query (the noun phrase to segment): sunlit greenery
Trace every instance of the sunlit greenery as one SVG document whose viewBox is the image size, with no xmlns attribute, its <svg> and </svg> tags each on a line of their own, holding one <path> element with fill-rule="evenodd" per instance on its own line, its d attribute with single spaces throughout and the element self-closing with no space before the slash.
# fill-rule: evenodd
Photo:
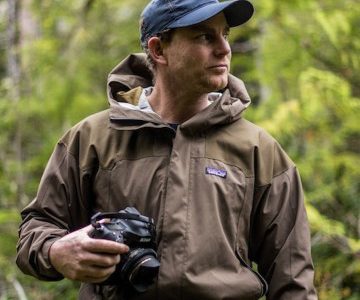
<svg viewBox="0 0 360 300">
<path fill-rule="evenodd" d="M 309 219 L 311 224 L 313 253 L 316 270 L 316 286 L 321 300 L 360 299 L 360 155 L 360 54 L 360 6 L 357 0 L 282 0 L 253 0 L 256 10 L 255 18 L 245 26 L 233 30 L 230 38 L 233 49 L 232 72 L 244 80 L 253 100 L 253 106 L 246 112 L 246 117 L 263 127 L 276 137 L 297 165 L 302 176 Z M 140 11 L 147 1 L 73 0 L 22 1 L 21 43 L 18 48 L 21 60 L 21 83 L 18 88 L 21 97 L 16 102 L 13 96 L 14 86 L 7 70 L 7 0 L 0 2 L 0 248 L 0 300 L 20 299 L 18 284 L 23 288 L 28 299 L 76 299 L 78 284 L 66 280 L 54 283 L 41 282 L 20 273 L 14 262 L 17 231 L 20 220 L 19 211 L 34 197 L 43 169 L 56 141 L 65 130 L 85 116 L 107 107 L 106 92 L 106 78 L 110 70 L 129 53 L 140 52 L 138 22 Z"/>
</svg>

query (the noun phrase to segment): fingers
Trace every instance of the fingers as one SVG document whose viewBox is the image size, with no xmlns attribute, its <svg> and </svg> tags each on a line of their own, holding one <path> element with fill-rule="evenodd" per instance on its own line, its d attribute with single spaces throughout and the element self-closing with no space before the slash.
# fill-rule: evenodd
<svg viewBox="0 0 360 300">
<path fill-rule="evenodd" d="M 90 224 L 91 225 L 88 225 L 78 230 L 78 232 L 84 232 L 88 234 L 89 233 L 93 230 L 94 227 Z"/>
<path fill-rule="evenodd" d="M 50 261 L 55 269 L 66 277 L 73 280 L 93 282 L 100 282 L 105 280 L 114 271 L 116 266 L 120 261 L 120 255 L 129 251 L 129 246 L 122 244 L 116 242 L 102 239 L 95 239 L 88 236 L 88 232 L 92 229 L 91 225 L 69 234 L 60 239 L 55 241 L 50 248 L 49 253 Z"/>
<path fill-rule="evenodd" d="M 116 266 L 106 267 L 93 266 L 89 265 L 85 265 L 85 266 L 80 267 L 77 269 L 73 269 L 71 273 L 70 273 L 68 277 L 69 279 L 83 282 L 98 283 L 102 282 L 109 278 L 116 268 Z"/>
<path fill-rule="evenodd" d="M 84 265 L 93 265 L 99 267 L 106 268 L 111 267 L 119 263 L 121 258 L 120 259 L 120 255 L 99 254 L 88 253 L 87 254 L 83 259 L 81 262 Z"/>
<path fill-rule="evenodd" d="M 86 235 L 83 240 L 85 249 L 91 252 L 101 252 L 115 254 L 121 254 L 125 253 L 129 251 L 129 247 L 127 245 L 120 243 L 104 239 L 99 239 L 91 238 L 87 235 L 93 230 L 93 225 L 89 225 L 79 230 L 80 231 Z"/>
<path fill-rule="evenodd" d="M 74 252 L 63 257 L 59 262 L 59 272 L 63 274 L 66 278 L 77 281 L 97 283 L 105 280 L 116 270 L 116 265 L 120 262 L 121 258 L 119 254 L 114 255 L 110 254 L 94 253 L 84 251 L 80 252 Z"/>
<path fill-rule="evenodd" d="M 123 254 L 128 252 L 129 251 L 129 247 L 127 245 L 120 243 L 103 239 L 95 239 L 88 237 L 90 238 L 85 240 L 87 241 L 84 241 L 84 247 L 87 251 L 100 253 L 119 254 Z"/>
</svg>

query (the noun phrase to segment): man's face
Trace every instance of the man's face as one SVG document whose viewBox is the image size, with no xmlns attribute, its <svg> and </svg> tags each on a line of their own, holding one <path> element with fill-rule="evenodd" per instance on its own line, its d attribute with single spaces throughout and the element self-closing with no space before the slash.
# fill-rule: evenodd
<svg viewBox="0 0 360 300">
<path fill-rule="evenodd" d="M 174 30 L 171 42 L 164 48 L 164 54 L 167 59 L 166 71 L 167 77 L 172 79 L 170 83 L 175 88 L 188 89 L 200 94 L 212 92 L 222 89 L 227 86 L 231 55 L 231 50 L 228 41 L 229 28 L 223 13 L 221 13 L 208 20 L 193 26 Z"/>
</svg>

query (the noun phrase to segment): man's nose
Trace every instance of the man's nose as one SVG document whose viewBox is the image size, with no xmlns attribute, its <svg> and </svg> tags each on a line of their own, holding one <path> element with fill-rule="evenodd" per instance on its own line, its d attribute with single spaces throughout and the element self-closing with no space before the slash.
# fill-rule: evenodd
<svg viewBox="0 0 360 300">
<path fill-rule="evenodd" d="M 231 53 L 231 48 L 228 39 L 224 36 L 220 36 L 217 40 L 216 46 L 215 53 L 217 56 L 225 56 Z"/>
</svg>

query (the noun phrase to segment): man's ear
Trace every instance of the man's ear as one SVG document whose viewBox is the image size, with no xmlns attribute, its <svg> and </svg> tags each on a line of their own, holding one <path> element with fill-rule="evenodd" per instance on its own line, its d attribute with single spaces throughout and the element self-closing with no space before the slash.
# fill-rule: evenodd
<svg viewBox="0 0 360 300">
<path fill-rule="evenodd" d="M 165 65 L 167 64 L 167 60 L 165 56 L 164 55 L 163 46 L 164 46 L 159 37 L 151 37 L 148 41 L 148 49 L 151 56 L 155 63 Z"/>
</svg>

